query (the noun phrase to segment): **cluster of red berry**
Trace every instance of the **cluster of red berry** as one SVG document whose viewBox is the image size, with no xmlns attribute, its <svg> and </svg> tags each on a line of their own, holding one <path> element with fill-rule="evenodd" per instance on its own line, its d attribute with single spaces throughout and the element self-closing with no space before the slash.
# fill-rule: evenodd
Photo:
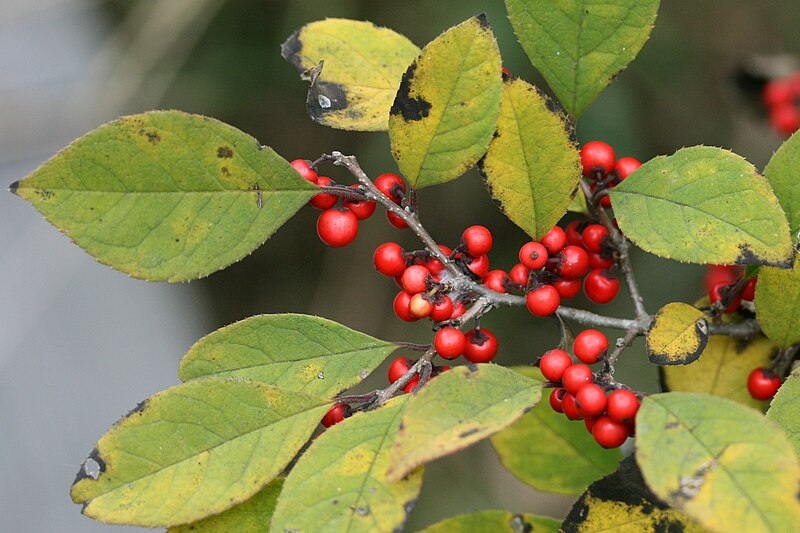
<svg viewBox="0 0 800 533">
<path fill-rule="evenodd" d="M 639 407 L 639 399 L 635 393 L 627 389 L 613 389 L 608 396 L 606 388 L 595 382 L 595 377 L 589 365 L 595 363 L 604 358 L 608 348 L 608 340 L 600 331 L 589 329 L 583 331 L 576 336 L 573 345 L 573 352 L 582 363 L 574 363 L 569 354 L 561 349 L 553 349 L 544 354 L 539 361 L 539 366 L 542 373 L 555 387 L 551 392 L 548 402 L 554 411 L 565 414 L 570 420 L 583 420 L 587 429 L 601 446 L 608 448 L 618 447 L 630 436 L 635 436 L 634 420 Z"/>
<path fill-rule="evenodd" d="M 610 198 L 606 192 L 620 183 L 641 166 L 641 162 L 632 157 L 624 157 L 617 159 L 615 152 L 610 145 L 602 141 L 592 141 L 585 144 L 580 151 L 580 156 L 583 169 L 583 175 L 591 181 L 591 190 L 602 207 L 611 208 Z"/>
<path fill-rule="evenodd" d="M 790 135 L 800 128 L 800 107 L 798 103 L 800 99 L 800 73 L 795 73 L 786 77 L 772 80 L 766 83 L 762 91 L 762 101 L 769 112 L 769 121 L 775 130 L 783 135 Z"/>
</svg>

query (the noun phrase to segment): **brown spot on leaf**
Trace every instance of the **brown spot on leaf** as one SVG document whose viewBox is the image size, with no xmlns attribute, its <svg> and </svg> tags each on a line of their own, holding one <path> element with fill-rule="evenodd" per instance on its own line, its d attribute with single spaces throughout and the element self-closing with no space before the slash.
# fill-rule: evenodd
<svg viewBox="0 0 800 533">
<path fill-rule="evenodd" d="M 222 145 L 224 146 L 219 146 L 217 149 L 217 157 L 222 159 L 223 158 L 228 158 L 228 159 L 233 157 L 233 151 L 231 147 Z"/>
</svg>

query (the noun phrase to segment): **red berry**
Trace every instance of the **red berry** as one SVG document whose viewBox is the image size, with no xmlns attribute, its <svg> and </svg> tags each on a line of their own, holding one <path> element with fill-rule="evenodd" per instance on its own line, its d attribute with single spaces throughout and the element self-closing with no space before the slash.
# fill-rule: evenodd
<svg viewBox="0 0 800 533">
<path fill-rule="evenodd" d="M 620 181 L 625 179 L 636 170 L 642 166 L 642 163 L 638 160 L 632 157 L 623 157 L 616 161 L 614 168 L 620 179 Z"/>
<path fill-rule="evenodd" d="M 613 421 L 607 416 L 601 416 L 596 419 L 592 428 L 592 434 L 598 444 L 605 448 L 615 448 L 621 446 L 626 440 L 628 436 L 628 428 L 623 424 Z"/>
<path fill-rule="evenodd" d="M 580 151 L 580 156 L 583 169 L 583 175 L 590 178 L 595 178 L 598 173 L 606 174 L 612 171 L 616 158 L 613 148 L 605 142 L 599 141 L 591 141 L 583 146 Z"/>
<path fill-rule="evenodd" d="M 364 199 L 366 200 L 358 201 L 346 200 L 343 202 L 343 206 L 353 212 L 359 220 L 364 220 L 372 216 L 377 206 L 376 202 Z M 352 185 L 349 187 L 358 189 L 360 185 Z"/>
<path fill-rule="evenodd" d="M 517 263 L 509 272 L 509 277 L 513 282 L 523 286 L 527 286 L 528 280 L 530 273 L 530 269 L 521 263 Z"/>
<path fill-rule="evenodd" d="M 408 227 L 408 225 L 401 217 L 390 211 L 386 212 L 387 219 L 391 225 L 399 229 L 404 229 Z"/>
<path fill-rule="evenodd" d="M 800 128 L 800 110 L 796 105 L 788 104 L 784 104 L 773 108 L 770 112 L 769 117 L 770 122 L 776 131 L 783 135 L 789 136 Z"/>
<path fill-rule="evenodd" d="M 756 399 L 765 400 L 772 398 L 780 387 L 781 382 L 779 377 L 771 368 L 756 368 L 750 374 L 747 382 L 747 386 L 751 396 Z"/>
<path fill-rule="evenodd" d="M 468 269 L 474 274 L 480 278 L 482 278 L 488 273 L 489 269 L 489 260 L 487 255 L 483 255 L 478 257 L 472 258 L 467 265 Z"/>
<path fill-rule="evenodd" d="M 318 193 L 309 200 L 309 204 L 318 209 L 323 210 L 329 209 L 335 205 L 338 200 L 338 197 L 334 195 L 326 193 Z M 320 176 L 317 179 L 317 185 L 321 187 L 324 186 L 329 186 L 335 183 L 333 181 L 330 177 Z"/>
<path fill-rule="evenodd" d="M 405 269 L 401 276 L 401 284 L 406 291 L 412 294 L 426 292 L 428 289 L 428 284 L 431 279 L 430 271 L 422 265 L 412 265 Z"/>
<path fill-rule="evenodd" d="M 608 341 L 605 335 L 599 331 L 594 329 L 588 329 L 581 332 L 575 337 L 573 345 L 573 351 L 578 359 L 587 364 L 592 364 L 597 362 L 601 354 L 607 350 L 609 345 Z"/>
<path fill-rule="evenodd" d="M 753 301 L 755 297 L 755 292 L 757 281 L 757 277 L 753 277 L 746 281 L 744 285 L 740 294 L 742 300 Z"/>
<path fill-rule="evenodd" d="M 605 391 L 599 385 L 593 384 L 587 384 L 579 389 L 575 396 L 576 404 L 579 413 L 585 418 L 593 418 L 599 416 L 605 412 L 607 403 Z"/>
<path fill-rule="evenodd" d="M 510 280 L 508 274 L 502 270 L 492 270 L 485 275 L 482 281 L 485 286 L 497 292 L 506 293 L 506 285 Z"/>
<path fill-rule="evenodd" d="M 464 303 L 459 301 L 453 302 L 453 310 L 450 316 L 450 320 L 453 320 L 463 315 L 466 311 L 466 307 Z"/>
<path fill-rule="evenodd" d="M 791 83 L 787 80 L 783 79 L 773 80 L 765 84 L 762 90 L 762 102 L 768 107 L 775 107 L 788 104 L 793 104 L 797 95 L 796 95 Z"/>
<path fill-rule="evenodd" d="M 346 411 L 346 404 L 335 404 L 324 416 L 321 421 L 322 425 L 327 428 L 340 422 L 344 420 Z"/>
<path fill-rule="evenodd" d="M 592 302 L 600 304 L 605 304 L 613 300 L 616 296 L 619 290 L 619 280 L 607 270 L 594 269 L 589 272 L 584 281 L 584 291 L 586 295 Z"/>
<path fill-rule="evenodd" d="M 406 394 L 410 394 L 416 388 L 419 383 L 420 379 L 419 375 L 417 375 L 412 378 L 406 384 L 403 388 L 404 393 Z"/>
<path fill-rule="evenodd" d="M 565 351 L 558 349 L 552 349 L 544 354 L 539 361 L 539 367 L 544 377 L 550 381 L 557 382 L 561 381 L 564 371 L 572 365 L 572 359 Z"/>
<path fill-rule="evenodd" d="M 472 329 L 465 335 L 466 341 L 464 352 L 464 357 L 469 361 L 473 363 L 486 363 L 494 359 L 498 349 L 498 342 L 495 336 L 488 329 L 483 328 L 479 329 Z"/>
<path fill-rule="evenodd" d="M 563 229 L 558 226 L 555 226 L 541 238 L 540 242 L 547 250 L 551 256 L 556 254 L 562 250 L 566 244 L 566 234 Z"/>
<path fill-rule="evenodd" d="M 612 267 L 615 263 L 613 257 L 604 257 L 604 252 L 599 253 L 589 252 L 588 255 L 588 260 L 589 268 L 594 269 L 608 269 Z"/>
<path fill-rule="evenodd" d="M 404 251 L 397 243 L 389 242 L 379 246 L 376 250 L 373 257 L 374 264 L 377 271 L 386 276 L 394 277 L 402 275 L 406 268 Z"/>
<path fill-rule="evenodd" d="M 358 220 L 354 214 L 346 209 L 336 208 L 323 211 L 320 215 L 317 222 L 317 231 L 318 235 L 323 242 L 329 246 L 334 247 L 341 247 L 346 245 L 353 241 L 357 235 L 358 231 Z"/>
<path fill-rule="evenodd" d="M 536 316 L 541 317 L 551 316 L 556 311 L 560 304 L 560 296 L 557 290 L 551 285 L 544 285 L 529 292 L 526 296 L 526 304 L 530 312 Z"/>
<path fill-rule="evenodd" d="M 592 383 L 593 377 L 591 369 L 586 364 L 573 364 L 565 370 L 562 376 L 562 384 L 567 391 L 572 394 L 576 394 L 580 388 L 588 384 Z"/>
<path fill-rule="evenodd" d="M 607 238 L 609 234 L 608 230 L 603 226 L 599 224 L 590 224 L 582 231 L 582 237 L 585 249 L 591 252 L 600 252 L 603 248 L 603 243 Z"/>
<path fill-rule="evenodd" d="M 421 264 L 427 268 L 434 276 L 440 273 L 445 269 L 444 264 L 439 260 L 432 256 L 421 262 Z M 442 245 L 438 245 L 439 249 L 441 250 L 444 255 L 449 257 L 452 251 L 449 247 Z"/>
<path fill-rule="evenodd" d="M 418 320 L 413 316 L 411 314 L 409 308 L 410 301 L 413 295 L 405 291 L 401 291 L 396 296 L 393 303 L 394 312 L 402 321 L 412 322 Z"/>
<path fill-rule="evenodd" d="M 386 173 L 378 176 L 374 181 L 375 186 L 386 196 L 390 198 L 394 203 L 399 204 L 403 197 L 406 191 L 406 185 L 403 179 L 398 175 L 390 173 Z"/>
<path fill-rule="evenodd" d="M 388 379 L 390 383 L 394 383 L 399 379 L 413 366 L 414 362 L 408 359 L 408 357 L 402 356 L 394 359 L 390 365 L 388 372 Z"/>
<path fill-rule="evenodd" d="M 305 179 L 311 182 L 316 184 L 318 175 L 317 172 L 310 167 L 310 162 L 306 160 L 302 159 L 296 159 L 289 164 Z"/>
<path fill-rule="evenodd" d="M 581 420 L 583 417 L 578 410 L 574 395 L 568 392 L 562 397 L 562 409 L 567 418 L 571 420 Z"/>
<path fill-rule="evenodd" d="M 409 302 L 409 312 L 412 317 L 419 319 L 424 318 L 430 315 L 434 307 L 432 302 L 422 293 L 417 293 L 412 296 Z"/>
<path fill-rule="evenodd" d="M 733 265 L 709 265 L 704 280 L 704 285 L 707 290 L 711 290 L 711 287 L 720 282 L 726 282 L 726 284 L 733 284 L 738 278 L 740 274 L 740 267 Z"/>
<path fill-rule="evenodd" d="M 709 295 L 710 303 L 712 304 L 723 300 L 723 295 L 728 295 L 731 287 L 727 282 L 719 282 L 712 286 L 709 291 Z M 731 300 L 729 295 L 729 305 L 722 311 L 726 313 L 731 313 L 737 310 L 741 301 L 741 296 L 740 294 L 733 298 Z"/>
<path fill-rule="evenodd" d="M 446 327 L 437 332 L 434 339 L 434 347 L 439 355 L 446 359 L 454 359 L 458 357 L 463 353 L 466 346 L 466 339 L 464 334 L 456 328 Z"/>
<path fill-rule="evenodd" d="M 583 227 L 587 224 L 583 221 L 579 220 L 574 220 L 568 224 L 565 230 L 566 239 L 568 244 L 583 247 L 584 245 L 582 235 Z"/>
<path fill-rule="evenodd" d="M 532 270 L 537 270 L 543 267 L 547 262 L 549 256 L 547 250 L 544 245 L 536 241 L 530 241 L 522 246 L 519 251 L 519 260 L 523 265 Z"/>
<path fill-rule="evenodd" d="M 579 247 L 570 245 L 565 247 L 560 254 L 560 259 L 557 268 L 557 272 L 562 276 L 566 278 L 578 278 L 584 275 L 588 269 L 588 254 L 584 249 Z"/>
<path fill-rule="evenodd" d="M 593 428 L 594 423 L 596 419 L 594 418 L 585 418 L 584 420 L 584 424 L 588 432 L 591 433 Z"/>
<path fill-rule="evenodd" d="M 575 297 L 580 291 L 582 285 L 581 281 L 578 277 L 577 279 L 560 279 L 553 282 L 552 285 L 558 292 L 562 300 L 565 299 L 569 299 Z"/>
<path fill-rule="evenodd" d="M 463 232 L 461 242 L 465 247 L 466 253 L 472 257 L 476 257 L 486 255 L 490 250 L 492 246 L 493 240 L 491 233 L 485 226 L 475 225 L 468 228 Z"/>
<path fill-rule="evenodd" d="M 501 76 L 505 78 L 507 77 L 511 77 L 512 74 L 511 73 L 508 69 L 504 68 L 501 68 Z"/>
<path fill-rule="evenodd" d="M 612 392 L 609 396 L 607 402 L 607 415 L 616 422 L 626 424 L 633 421 L 639 408 L 639 404 L 638 399 L 632 391 L 624 389 L 619 389 Z"/>
<path fill-rule="evenodd" d="M 454 307 L 454 305 L 450 297 L 446 295 L 437 294 L 433 303 L 433 310 L 431 311 L 430 318 L 435 322 L 440 322 L 451 319 Z"/>
<path fill-rule="evenodd" d="M 554 411 L 559 413 L 563 413 L 563 408 L 562 406 L 563 398 L 566 392 L 563 388 L 554 388 L 551 392 L 549 398 L 549 403 L 551 407 Z"/>
</svg>

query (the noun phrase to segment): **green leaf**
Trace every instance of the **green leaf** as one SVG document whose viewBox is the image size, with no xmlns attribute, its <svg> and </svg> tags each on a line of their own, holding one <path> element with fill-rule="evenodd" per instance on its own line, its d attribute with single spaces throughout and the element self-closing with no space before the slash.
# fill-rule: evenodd
<svg viewBox="0 0 800 533">
<path fill-rule="evenodd" d="M 800 520 L 800 501 L 796 498 L 800 479 L 800 465 L 792 447 L 781 429 L 758 412 L 742 405 L 716 396 L 684 393 L 669 393 L 645 397 L 637 416 L 636 458 L 646 483 L 657 496 L 711 530 L 721 532 L 741 531 L 750 533 L 771 532 L 794 532 Z"/>
<path fill-rule="evenodd" d="M 794 447 L 797 455 L 800 456 L 800 369 L 796 369 L 786 380 L 782 385 L 773 399 L 766 416 L 780 425 L 786 432 L 789 440 Z"/>
<path fill-rule="evenodd" d="M 559 522 L 552 518 L 527 514 L 515 514 L 507 511 L 493 510 L 486 510 L 447 518 L 420 531 L 419 533 L 472 533 L 476 532 L 513 533 L 527 532 L 536 533 L 557 533 L 559 529 Z"/>
<path fill-rule="evenodd" d="M 277 501 L 284 483 L 283 479 L 279 478 L 274 480 L 248 500 L 221 513 L 193 523 L 170 528 L 167 533 L 215 533 L 224 532 L 247 533 L 265 533 L 269 531 L 269 524 L 274 512 Z"/>
<path fill-rule="evenodd" d="M 154 281 L 186 281 L 206 276 L 241 259 L 253 251 L 314 195 L 315 187 L 301 177 L 288 163 L 269 148 L 260 146 L 255 139 L 232 127 L 210 118 L 173 111 L 157 111 L 116 119 L 85 135 L 54 156 L 28 177 L 12 185 L 11 190 L 34 205 L 48 220 L 99 261 L 134 277 Z"/>
<path fill-rule="evenodd" d="M 548 402 L 543 401 L 509 427 L 491 437 L 491 441 L 504 466 L 518 478 L 538 490 L 573 495 L 581 494 L 591 482 L 613 471 L 617 466 L 622 456 L 619 449 L 604 449 L 597 444 L 582 422 L 576 423 L 553 411 Z M 515 367 L 512 369 L 534 379 L 544 380 L 539 370 L 531 367 Z"/>
<path fill-rule="evenodd" d="M 800 261 L 795 261 L 794 269 L 790 270 L 767 267 L 760 268 L 756 290 L 755 304 L 757 317 L 765 334 L 783 348 L 800 341 Z"/>
<path fill-rule="evenodd" d="M 800 242 L 800 189 L 797 185 L 797 170 L 800 166 L 800 134 L 796 133 L 783 143 L 763 171 L 788 218 L 793 242 Z"/>
<path fill-rule="evenodd" d="M 632 455 L 621 462 L 617 471 L 591 484 L 570 511 L 562 525 L 563 533 L 610 533 L 667 532 L 702 533 L 706 531 L 677 510 L 671 508 L 658 499 L 646 485 Z"/>
<path fill-rule="evenodd" d="M 448 30 L 426 46 L 419 57 L 410 65 L 404 75 L 390 112 L 389 131 L 393 155 L 400 169 L 414 189 L 446 182 L 461 176 L 484 155 L 494 134 L 499 113 L 502 85 L 500 56 L 496 41 L 485 18 L 482 14 Z"/>
<path fill-rule="evenodd" d="M 647 40 L 653 27 L 659 5 L 659 0 L 580 0 L 576 1 L 528 0 L 506 0 L 505 4 L 515 33 L 532 63 L 544 77 L 562 104 L 573 116 L 578 117 L 613 80 L 636 56 Z"/>
<path fill-rule="evenodd" d="M 390 466 L 387 475 L 389 480 L 393 481 L 401 479 L 419 465 L 463 449 L 509 426 L 537 403 L 541 397 L 541 383 L 501 366 L 487 364 L 459 366 L 438 376 L 413 396 L 404 413 L 401 428 L 393 447 Z"/>
<path fill-rule="evenodd" d="M 71 491 L 73 501 L 84 504 L 83 514 L 102 522 L 150 527 L 167 527 L 192 522 L 223 511 L 248 499 L 279 474 L 310 436 L 329 406 L 306 395 L 281 390 L 261 383 L 229 379 L 205 378 L 172 387 L 147 399 L 114 426 L 101 438 L 78 474 Z"/>
<path fill-rule="evenodd" d="M 693 263 L 714 264 L 768 264 L 785 267 L 791 264 L 792 248 L 786 218 L 766 179 L 758 175 L 754 167 L 738 155 L 719 148 L 699 146 L 679 150 L 671 156 L 659 156 L 647 162 L 632 175 L 610 192 L 617 221 L 623 232 L 642 249 L 662 257 Z"/>
<path fill-rule="evenodd" d="M 708 340 L 708 324 L 702 312 L 693 306 L 683 303 L 673 302 L 663 307 L 655 316 L 646 334 L 647 349 L 649 358 L 652 363 L 660 365 L 686 365 L 696 360 L 706 347 Z"/>
<path fill-rule="evenodd" d="M 396 349 L 396 345 L 353 330 L 335 322 L 314 316 L 294 314 L 278 314 L 254 316 L 218 330 L 199 340 L 182 359 L 179 370 L 179 377 L 185 381 L 208 375 L 245 378 L 263 382 L 287 390 L 296 391 L 323 398 L 330 398 L 362 380 Z"/>
<path fill-rule="evenodd" d="M 749 373 L 755 368 L 769 366 L 777 350 L 774 343 L 762 336 L 747 340 L 720 335 L 712 335 L 699 359 L 688 365 L 669 366 L 661 367 L 662 380 L 667 390 L 678 392 L 701 392 L 721 396 L 758 409 L 763 408 L 764 402 L 753 398 L 747 390 L 747 381 Z"/>
<path fill-rule="evenodd" d="M 408 66 L 420 53 L 420 49 L 405 37 L 389 29 L 380 27 L 368 22 L 333 18 L 307 24 L 292 34 L 282 46 L 282 56 L 294 66 L 303 78 L 311 83 L 307 99 L 307 108 L 310 116 L 317 123 L 344 130 L 381 131 L 388 129 L 389 110 L 392 105 L 402 77 Z M 316 67 L 323 63 L 321 70 Z"/>
<path fill-rule="evenodd" d="M 358 413 L 327 430 L 318 437 L 289 474 L 272 522 L 272 530 L 277 531 L 315 532 L 322 531 L 375 532 L 392 532 L 401 530 L 416 500 L 422 484 L 422 468 L 415 470 L 408 476 L 395 482 L 387 482 L 386 477 L 392 447 L 408 397 L 398 397 L 377 410 L 364 413 Z"/>
<path fill-rule="evenodd" d="M 538 239 L 552 229 L 568 208 L 576 191 L 581 175 L 580 154 L 571 136 L 572 124 L 569 118 L 563 115 L 550 100 L 533 86 L 520 79 L 504 82 L 500 115 L 497 125 L 497 132 L 481 165 L 490 194 L 507 216 L 534 239 Z"/>
</svg>

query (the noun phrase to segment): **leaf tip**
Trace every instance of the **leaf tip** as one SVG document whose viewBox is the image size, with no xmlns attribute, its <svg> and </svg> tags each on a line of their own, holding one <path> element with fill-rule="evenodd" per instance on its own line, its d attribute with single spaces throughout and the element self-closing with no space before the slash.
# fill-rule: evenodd
<svg viewBox="0 0 800 533">
<path fill-rule="evenodd" d="M 281 46 L 281 56 L 288 62 L 293 65 L 298 72 L 302 72 L 305 70 L 302 65 L 302 61 L 300 55 L 303 47 L 303 43 L 300 39 L 301 28 L 292 33 Z"/>
<path fill-rule="evenodd" d="M 481 27 L 485 29 L 491 29 L 487 16 L 485 12 L 482 12 L 476 16 L 476 18 Z"/>
<path fill-rule="evenodd" d="M 8 190 L 10 192 L 17 195 L 17 191 L 19 187 L 21 180 L 18 180 L 9 185 Z"/>
</svg>

